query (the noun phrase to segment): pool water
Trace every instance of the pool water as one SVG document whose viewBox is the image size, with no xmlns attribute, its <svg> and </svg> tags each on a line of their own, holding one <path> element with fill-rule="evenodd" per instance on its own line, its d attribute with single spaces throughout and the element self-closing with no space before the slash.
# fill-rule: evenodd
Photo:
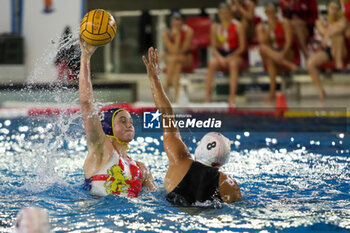
<svg viewBox="0 0 350 233">
<path fill-rule="evenodd" d="M 67 115 L 6 119 L 0 119 L 0 232 L 10 232 L 18 212 L 22 207 L 35 206 L 48 209 L 52 230 L 56 232 L 155 232 L 174 231 L 205 232 L 210 231 L 219 232 L 350 232 L 350 226 L 350 134 L 346 132 L 287 132 L 225 131 L 224 135 L 234 141 L 230 161 L 221 170 L 233 176 L 241 187 L 244 200 L 236 203 L 217 206 L 173 207 L 165 199 L 163 180 L 167 169 L 168 161 L 163 149 L 161 132 L 144 132 L 137 127 L 135 139 L 130 146 L 130 156 L 142 162 L 150 168 L 159 188 L 155 193 L 143 190 L 139 198 L 130 199 L 112 195 L 98 199 L 92 197 L 82 187 L 84 177 L 82 168 L 87 151 L 85 135 L 82 125 L 81 112 L 71 115 Z M 206 132 L 182 132 L 183 139 L 193 154 L 197 142 Z"/>
</svg>

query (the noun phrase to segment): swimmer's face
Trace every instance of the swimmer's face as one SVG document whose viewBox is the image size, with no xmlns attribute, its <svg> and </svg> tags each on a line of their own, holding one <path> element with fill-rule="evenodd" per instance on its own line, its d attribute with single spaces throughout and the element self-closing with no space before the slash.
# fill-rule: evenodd
<svg viewBox="0 0 350 233">
<path fill-rule="evenodd" d="M 328 13 L 331 17 L 332 16 L 336 17 L 338 15 L 340 8 L 339 4 L 338 4 L 335 2 L 331 2 L 328 7 Z"/>
<path fill-rule="evenodd" d="M 171 27 L 174 28 L 181 28 L 182 24 L 182 22 L 181 18 L 175 18 L 175 17 L 171 19 Z"/>
<path fill-rule="evenodd" d="M 115 117 L 114 122 L 114 126 L 113 124 L 115 136 L 124 142 L 129 142 L 133 140 L 135 134 L 135 130 L 133 125 L 133 121 L 131 116 L 129 112 L 125 111 L 120 111 Z"/>
<path fill-rule="evenodd" d="M 222 7 L 219 9 L 218 16 L 221 22 L 226 21 L 230 21 L 232 17 L 230 9 L 226 7 Z"/>
</svg>

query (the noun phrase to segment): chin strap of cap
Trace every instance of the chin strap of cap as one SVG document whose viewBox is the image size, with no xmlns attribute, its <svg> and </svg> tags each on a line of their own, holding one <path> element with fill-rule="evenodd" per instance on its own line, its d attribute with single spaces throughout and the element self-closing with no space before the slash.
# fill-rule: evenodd
<svg viewBox="0 0 350 233">
<path fill-rule="evenodd" d="M 129 146 L 127 142 L 125 142 L 121 141 L 118 137 L 114 136 L 114 137 L 117 141 L 119 144 L 126 145 L 126 149 L 129 150 Z"/>
</svg>

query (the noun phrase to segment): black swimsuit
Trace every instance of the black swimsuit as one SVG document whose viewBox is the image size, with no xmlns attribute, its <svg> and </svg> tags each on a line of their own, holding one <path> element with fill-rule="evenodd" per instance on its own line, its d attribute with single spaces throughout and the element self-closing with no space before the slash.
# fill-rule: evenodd
<svg viewBox="0 0 350 233">
<path fill-rule="evenodd" d="M 324 50 L 326 54 L 327 54 L 330 61 L 333 61 L 334 59 L 332 54 L 331 47 L 329 46 L 327 46 Z"/>
<path fill-rule="evenodd" d="M 220 196 L 219 189 L 219 181 L 220 173 L 217 168 L 209 167 L 202 164 L 198 162 L 194 161 L 191 166 L 189 170 L 185 176 L 179 184 L 170 192 L 166 196 L 166 200 L 175 205 L 189 206 L 196 202 L 204 202 L 208 200 L 212 201 L 216 200 L 218 201 L 222 201 Z"/>
</svg>

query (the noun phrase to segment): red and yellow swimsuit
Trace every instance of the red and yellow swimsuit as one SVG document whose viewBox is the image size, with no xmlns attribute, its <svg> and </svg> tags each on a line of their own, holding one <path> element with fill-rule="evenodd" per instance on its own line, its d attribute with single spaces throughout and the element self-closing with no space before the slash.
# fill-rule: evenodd
<svg viewBox="0 0 350 233">
<path fill-rule="evenodd" d="M 237 29 L 236 30 L 237 26 L 236 27 L 237 22 L 236 20 L 232 20 L 228 26 L 224 27 L 222 24 L 218 25 L 216 35 L 218 43 L 218 50 L 227 52 L 231 52 L 235 50 L 238 47 L 239 43 L 239 39 Z"/>
<path fill-rule="evenodd" d="M 85 180 L 84 189 L 88 190 L 94 195 L 105 196 L 109 194 L 115 194 L 123 196 L 132 197 L 137 197 L 142 189 L 142 174 L 141 170 L 134 160 L 130 162 L 124 159 L 114 150 L 112 157 L 105 167 L 96 174 L 90 178 Z"/>
</svg>

